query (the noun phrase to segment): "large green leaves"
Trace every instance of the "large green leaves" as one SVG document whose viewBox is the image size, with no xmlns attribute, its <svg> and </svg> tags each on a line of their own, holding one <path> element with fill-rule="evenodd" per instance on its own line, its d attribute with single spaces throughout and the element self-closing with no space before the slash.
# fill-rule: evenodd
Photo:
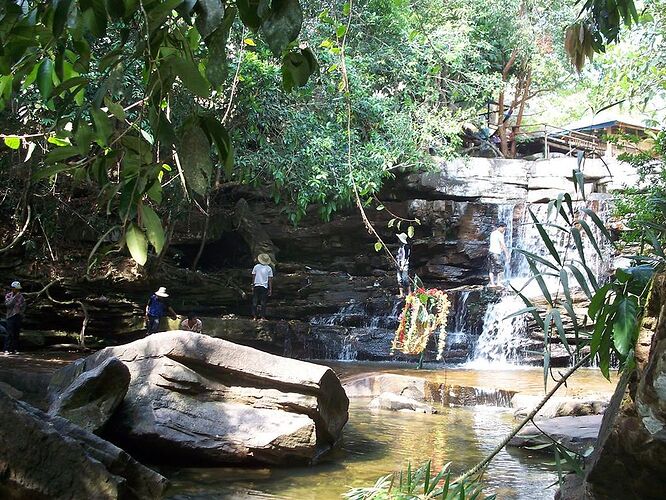
<svg viewBox="0 0 666 500">
<path fill-rule="evenodd" d="M 145 265 L 147 258 L 148 241 L 142 230 L 134 223 L 130 223 L 125 234 L 125 241 L 132 257 L 139 265 Z"/>
<path fill-rule="evenodd" d="M 283 57 L 282 64 L 283 87 L 287 92 L 291 91 L 294 87 L 303 87 L 308 81 L 310 76 L 319 70 L 319 66 L 312 52 L 309 48 L 289 52 Z"/>
<path fill-rule="evenodd" d="M 165 240 L 165 234 L 159 217 L 156 213 L 150 206 L 143 204 L 139 205 L 139 212 L 141 219 L 141 221 L 146 231 L 147 240 L 153 245 L 157 254 L 161 253 Z"/>
<path fill-rule="evenodd" d="M 298 0 L 273 0 L 270 4 L 270 8 L 266 8 L 265 3 L 260 3 L 258 10 L 259 15 L 262 19 L 261 26 L 261 31 L 264 38 L 275 55 L 280 55 L 292 41 L 296 40 L 300 32 L 303 19 L 302 11 Z"/>
<path fill-rule="evenodd" d="M 200 127 L 198 119 L 194 118 L 187 121 L 181 131 L 181 139 L 178 151 L 183 171 L 188 187 L 197 194 L 204 195 L 209 187 L 212 173 L 212 163 L 210 155 L 211 144 L 204 130 Z"/>
<path fill-rule="evenodd" d="M 622 296 L 617 299 L 615 316 L 613 322 L 613 343 L 619 354 L 624 358 L 634 346 L 637 338 L 638 320 L 638 305 L 636 296 Z"/>
</svg>

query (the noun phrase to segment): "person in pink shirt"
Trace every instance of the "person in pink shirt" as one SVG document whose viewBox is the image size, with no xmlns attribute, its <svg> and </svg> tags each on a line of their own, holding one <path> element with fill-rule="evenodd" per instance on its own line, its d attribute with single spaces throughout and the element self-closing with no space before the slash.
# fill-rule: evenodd
<svg viewBox="0 0 666 500">
<path fill-rule="evenodd" d="M 25 298 L 21 292 L 22 288 L 20 282 L 15 281 L 10 284 L 10 290 L 5 296 L 7 334 L 4 346 L 4 355 L 16 354 L 18 349 L 19 336 L 26 307 Z"/>
</svg>

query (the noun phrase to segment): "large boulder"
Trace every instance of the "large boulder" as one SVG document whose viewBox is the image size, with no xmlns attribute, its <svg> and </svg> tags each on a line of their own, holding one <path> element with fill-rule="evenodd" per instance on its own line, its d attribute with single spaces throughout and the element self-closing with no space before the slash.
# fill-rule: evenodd
<svg viewBox="0 0 666 500">
<path fill-rule="evenodd" d="M 58 393 L 54 391 L 51 395 L 54 399 L 49 409 L 49 414 L 61 416 L 86 429 L 96 433 L 102 429 L 110 417 L 125 397 L 130 381 L 130 373 L 128 368 L 117 358 L 112 357 L 105 360 L 102 364 L 83 373 L 79 376 L 62 392 Z"/>
<path fill-rule="evenodd" d="M 0 391 L 0 498 L 100 499 L 152 499 L 161 497 L 166 486 L 166 479 L 138 462 L 121 449 L 108 442 L 60 417 L 48 415 Z"/>
<path fill-rule="evenodd" d="M 159 333 L 123 346 L 104 349 L 57 372 L 52 379 L 51 390 L 56 391 L 69 384 L 82 372 L 97 367 L 113 356 L 126 364 L 131 376 L 127 395 L 106 426 L 104 435 L 116 443 L 153 462 L 184 464 L 201 464 L 260 463 L 283 464 L 313 461 L 336 444 L 348 419 L 348 399 L 336 375 L 327 367 L 277 356 L 204 335 L 181 331 Z"/>
</svg>

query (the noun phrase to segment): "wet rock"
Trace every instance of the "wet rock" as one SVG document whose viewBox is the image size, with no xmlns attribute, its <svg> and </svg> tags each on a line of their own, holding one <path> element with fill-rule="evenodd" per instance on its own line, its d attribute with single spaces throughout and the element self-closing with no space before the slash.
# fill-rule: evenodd
<svg viewBox="0 0 666 500">
<path fill-rule="evenodd" d="M 437 413 L 437 409 L 427 404 L 418 401 L 409 397 L 388 392 L 384 392 L 375 398 L 369 403 L 368 407 L 372 410 L 410 411 L 418 413 L 432 414 Z"/>
<path fill-rule="evenodd" d="M 52 391 L 50 395 L 52 402 L 48 413 L 66 418 L 81 427 L 94 433 L 101 430 L 125 397 L 130 381 L 130 371 L 118 358 L 110 357 L 98 366 L 84 372 L 77 376 L 72 383 L 61 392 Z M 54 380 L 54 387 L 58 387 L 58 381 Z"/>
<path fill-rule="evenodd" d="M 37 498 L 70 499 L 88 498 L 101 499 L 152 499 L 161 497 L 166 486 L 165 478 L 137 462 L 121 449 L 60 417 L 47 415 L 23 402 L 13 399 L 0 390 L 0 492 L 0 496 L 7 498 Z"/>
<path fill-rule="evenodd" d="M 386 374 L 362 374 L 348 378 L 343 381 L 343 386 L 348 397 L 351 398 L 374 397 L 384 393 L 391 393 L 399 395 L 404 395 L 420 401 L 424 401 L 428 383 L 427 379 L 418 377 L 413 377 L 402 375 L 384 373 Z"/>
<path fill-rule="evenodd" d="M 81 370 L 96 367 L 112 356 L 120 359 L 130 371 L 131 379 L 126 397 L 107 425 L 105 433 L 111 440 L 157 463 L 192 464 L 258 463 L 287 464 L 316 460 L 321 454 L 331 449 L 339 439 L 347 419 L 348 400 L 335 374 L 327 367 L 280 357 L 204 335 L 180 331 L 159 333 L 123 346 L 105 349 L 60 371 L 57 375 L 58 385 L 70 384 Z"/>
<path fill-rule="evenodd" d="M 569 417 L 557 417 L 539 422 L 538 428 L 533 425 L 527 425 L 513 438 L 509 442 L 507 446 L 520 447 L 527 447 L 550 443 L 554 440 L 559 442 L 564 446 L 581 454 L 595 444 L 601 425 L 602 415 L 592 415 L 591 416 Z M 540 429 L 550 437 L 544 436 L 539 429 Z"/>
<path fill-rule="evenodd" d="M 585 398 L 560 397 L 556 396 L 550 398 L 546 404 L 540 409 L 536 416 L 538 418 L 548 418 L 568 416 L 581 416 L 602 414 L 607 407 L 609 402 L 607 398 L 591 395 Z M 514 416 L 517 418 L 524 418 L 541 401 L 542 396 L 534 395 L 516 394 L 511 400 L 511 407 L 514 408 Z"/>
</svg>

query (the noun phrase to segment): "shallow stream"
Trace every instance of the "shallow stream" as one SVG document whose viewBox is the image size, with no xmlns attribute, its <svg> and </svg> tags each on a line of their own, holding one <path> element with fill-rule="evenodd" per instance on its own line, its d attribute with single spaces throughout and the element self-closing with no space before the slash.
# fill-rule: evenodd
<svg viewBox="0 0 666 500">
<path fill-rule="evenodd" d="M 374 413 L 367 409 L 368 400 L 353 399 L 350 406 L 350 419 L 345 429 L 342 446 L 323 462 L 311 467 L 281 468 L 254 468 L 162 469 L 172 482 L 168 498 L 179 499 L 280 498 L 306 500 L 339 499 L 350 487 L 371 486 L 381 476 L 405 468 L 410 461 L 413 466 L 431 459 L 435 468 L 451 462 L 454 473 L 461 472 L 485 456 L 509 431 L 515 422 L 512 409 L 493 406 L 453 407 L 439 407 L 440 413 L 435 415 L 381 411 Z M 487 469 L 484 492 L 497 494 L 499 499 L 553 499 L 555 488 L 547 488 L 558 479 L 556 471 L 546 456 L 516 450 L 502 450 Z M 521 369 L 500 371 L 460 369 L 414 371 L 389 365 L 355 363 L 334 365 L 341 378 L 362 373 L 390 372 L 422 376 L 467 386 L 513 390 L 527 394 L 543 394 L 543 371 L 539 369 Z M 615 386 L 603 379 L 597 370 L 582 370 L 562 395 L 609 394 Z"/>
</svg>

